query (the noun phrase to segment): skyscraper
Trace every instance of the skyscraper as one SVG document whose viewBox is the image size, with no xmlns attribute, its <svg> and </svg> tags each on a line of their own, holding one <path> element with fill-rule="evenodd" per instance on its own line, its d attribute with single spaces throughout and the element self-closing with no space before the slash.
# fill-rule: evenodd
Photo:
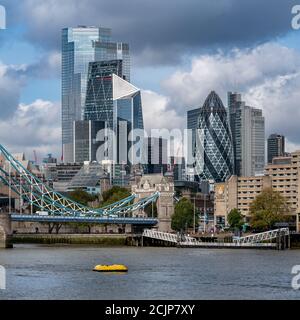
<svg viewBox="0 0 300 320">
<path fill-rule="evenodd" d="M 108 123 L 108 127 L 113 128 L 113 82 L 112 80 L 113 74 L 117 75 L 123 79 L 122 60 L 111 60 L 109 61 L 90 62 L 89 66 L 87 92 L 84 111 L 84 120 L 90 120 L 105 121 Z"/>
<path fill-rule="evenodd" d="M 283 135 L 275 134 L 271 134 L 268 139 L 267 145 L 268 153 L 268 163 L 271 164 L 274 157 L 284 156 L 285 154 L 285 138 Z"/>
<path fill-rule="evenodd" d="M 215 182 L 224 181 L 233 174 L 234 168 L 234 160 L 232 138 L 226 110 L 219 96 L 213 91 L 212 91 L 207 98 L 200 112 L 198 126 L 198 130 L 196 136 L 196 153 L 195 172 L 199 177 L 200 180 L 211 180 Z"/>
<path fill-rule="evenodd" d="M 265 162 L 265 120 L 262 113 L 262 110 L 247 106 L 241 98 L 241 94 L 228 92 L 228 97 L 229 115 L 231 131 L 233 136 L 233 141 L 235 164 L 235 174 L 239 176 L 251 176 L 263 173 Z"/>
<path fill-rule="evenodd" d="M 112 77 L 113 95 L 113 130 L 117 136 L 117 159 L 118 163 L 126 163 L 128 164 L 136 161 L 136 157 L 143 158 L 143 150 L 144 136 L 140 137 L 140 141 L 141 149 L 136 152 L 132 147 L 136 145 L 135 140 L 136 139 L 133 135 L 133 130 L 141 129 L 141 132 L 144 128 L 141 94 L 140 90 L 128 82 L 117 75 L 113 73 Z"/>
<path fill-rule="evenodd" d="M 97 160 L 97 151 L 100 146 L 104 143 L 97 140 L 97 133 L 101 130 L 105 130 L 105 122 L 101 121 L 93 121 L 89 120 L 89 121 L 80 120 L 78 121 L 74 121 L 73 126 L 73 134 L 74 140 L 73 144 L 74 148 L 74 158 L 73 163 L 82 163 L 86 161 L 92 162 Z"/>
<path fill-rule="evenodd" d="M 192 130 L 193 132 L 192 137 L 193 137 L 192 141 L 192 145 L 194 148 L 196 137 L 196 131 L 198 127 L 198 122 L 200 114 L 201 109 L 200 107 L 195 109 L 187 111 L 187 129 Z"/>
<path fill-rule="evenodd" d="M 198 122 L 200 114 L 201 109 L 200 107 L 195 109 L 187 111 L 187 129 L 192 131 L 192 135 L 193 136 L 189 137 L 187 148 L 187 156 L 186 173 L 188 180 L 189 180 L 193 181 L 195 177 L 194 171 L 193 160 L 194 151 L 196 143 L 196 133 L 198 126 Z"/>
<path fill-rule="evenodd" d="M 145 148 L 144 150 L 147 163 L 145 167 L 145 173 L 148 174 L 157 174 L 161 173 L 165 174 L 167 172 L 168 166 L 168 140 L 166 139 L 155 137 L 147 137 L 144 144 Z"/>
<path fill-rule="evenodd" d="M 108 142 L 109 148 L 105 155 L 98 154 L 98 161 L 106 160 L 113 161 L 116 163 L 125 165 L 132 161 L 137 156 L 143 156 L 140 154 L 136 155 L 132 148 L 135 144 L 135 138 L 128 135 L 135 129 L 144 129 L 141 95 L 140 90 L 127 81 L 120 77 L 119 68 L 118 69 L 119 61 L 117 60 L 105 62 L 96 62 L 90 64 L 90 70 L 96 70 L 89 73 L 90 76 L 86 100 L 85 116 L 86 120 L 93 120 L 104 121 L 106 124 L 106 128 L 111 130 L 115 135 L 117 141 L 111 140 Z M 129 155 L 130 150 L 133 152 Z"/>
<path fill-rule="evenodd" d="M 127 44 L 111 42 L 111 29 L 103 28 L 80 26 L 74 28 L 65 28 L 62 32 L 62 134 L 63 154 L 64 162 L 72 162 L 74 157 L 73 152 L 73 121 L 84 120 L 84 109 L 86 97 L 89 63 L 95 61 L 105 61 L 113 59 L 122 59 L 124 66 L 124 74 L 126 79 L 130 80 L 130 62 L 129 47 Z"/>
</svg>

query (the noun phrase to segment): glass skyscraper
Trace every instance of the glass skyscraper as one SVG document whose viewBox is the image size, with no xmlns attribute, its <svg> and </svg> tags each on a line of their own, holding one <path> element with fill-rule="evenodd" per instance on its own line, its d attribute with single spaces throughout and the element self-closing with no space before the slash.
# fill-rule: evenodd
<svg viewBox="0 0 300 320">
<path fill-rule="evenodd" d="M 233 137 L 233 141 L 235 162 L 235 174 L 239 176 L 251 176 L 263 173 L 265 164 L 265 120 L 262 113 L 262 110 L 248 106 L 242 101 L 241 94 L 229 92 L 228 95 L 228 101 L 230 124 Z"/>
<path fill-rule="evenodd" d="M 198 128 L 196 136 L 196 148 L 195 153 L 196 157 L 195 164 L 195 173 L 199 180 L 205 180 L 215 182 L 223 182 L 234 173 L 234 160 L 232 139 L 227 112 L 219 96 L 213 91 L 212 91 L 207 98 L 202 108 L 201 107 L 198 123 Z"/>
<path fill-rule="evenodd" d="M 192 134 L 191 138 L 189 135 L 189 138 L 187 148 L 187 157 L 186 173 L 188 180 L 193 181 L 194 181 L 195 177 L 194 167 L 192 163 L 193 163 L 193 160 L 194 152 L 196 144 L 196 135 L 201 108 L 202 107 L 187 111 L 187 128 L 188 130 L 192 130 Z"/>
<path fill-rule="evenodd" d="M 65 28 L 62 32 L 62 137 L 64 162 L 72 162 L 74 157 L 73 152 L 73 121 L 84 120 L 84 109 L 86 97 L 89 66 L 89 62 L 100 61 L 104 61 L 114 59 L 123 59 L 125 74 L 126 79 L 130 80 L 130 62 L 129 47 L 127 44 L 111 42 L 111 30 L 106 28 L 80 26 L 75 28 Z"/>
<path fill-rule="evenodd" d="M 144 136 L 141 137 L 141 144 L 142 148 L 137 152 L 140 154 L 136 154 L 132 148 L 135 138 L 131 136 L 132 130 L 139 129 L 144 130 L 144 125 L 142 107 L 141 94 L 140 90 L 125 80 L 115 74 L 112 75 L 113 91 L 113 129 L 117 136 L 117 148 L 118 146 L 117 159 L 118 163 L 129 164 L 129 156 L 131 157 L 131 161 L 135 159 L 136 156 L 141 157 L 143 156 L 143 150 Z M 129 155 L 130 149 L 133 152 Z"/>
<path fill-rule="evenodd" d="M 113 60 L 107 61 L 92 62 L 89 64 L 88 81 L 86 100 L 84 111 L 84 120 L 91 120 L 104 121 L 108 123 L 108 127 L 113 128 L 113 74 L 117 75 L 123 78 L 122 64 L 122 60 Z"/>
<path fill-rule="evenodd" d="M 73 132 L 74 140 L 73 144 L 74 150 L 74 161 L 72 162 L 78 163 L 82 163 L 86 161 L 92 162 L 97 161 L 97 151 L 99 147 L 104 143 L 97 140 L 97 133 L 101 130 L 105 130 L 105 122 L 101 121 L 93 121 L 89 120 L 89 121 L 80 120 L 73 123 Z"/>
<path fill-rule="evenodd" d="M 285 137 L 282 135 L 276 134 L 276 133 L 270 135 L 267 142 L 268 162 L 270 164 L 272 164 L 273 158 L 276 157 L 284 156 L 285 154 Z"/>
<path fill-rule="evenodd" d="M 141 91 L 123 78 L 125 78 L 122 72 L 122 60 L 113 60 L 111 61 L 90 63 L 90 68 L 87 93 L 85 111 L 85 120 L 102 121 L 106 123 L 106 128 L 111 130 L 116 136 L 116 144 L 110 143 L 110 150 L 104 155 L 100 155 L 99 161 L 106 160 L 110 160 L 120 164 L 128 164 L 128 152 L 134 144 L 128 141 L 128 136 L 133 129 L 144 129 L 141 95 Z M 116 152 L 115 156 L 112 152 Z"/>
</svg>

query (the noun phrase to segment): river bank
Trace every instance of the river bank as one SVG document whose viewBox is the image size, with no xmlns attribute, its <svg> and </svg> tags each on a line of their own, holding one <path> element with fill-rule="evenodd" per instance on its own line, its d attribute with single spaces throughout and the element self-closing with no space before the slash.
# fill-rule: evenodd
<svg viewBox="0 0 300 320">
<path fill-rule="evenodd" d="M 87 245 L 110 246 L 144 246 L 163 247 L 174 246 L 174 245 L 157 241 L 150 239 L 146 239 L 145 238 L 143 242 L 141 235 L 127 234 L 14 234 L 12 238 L 12 244 L 62 244 Z M 300 234 L 291 234 L 291 249 L 300 249 Z M 223 239 L 218 239 L 212 242 L 228 242 L 228 236 L 221 241 Z M 208 242 L 213 241 L 209 238 L 201 237 L 201 242 Z"/>
<path fill-rule="evenodd" d="M 126 246 L 128 242 L 127 237 L 129 236 L 125 235 L 103 234 L 99 235 L 95 234 L 18 234 L 12 236 L 12 244 L 59 244 L 90 245 L 113 246 Z"/>
</svg>

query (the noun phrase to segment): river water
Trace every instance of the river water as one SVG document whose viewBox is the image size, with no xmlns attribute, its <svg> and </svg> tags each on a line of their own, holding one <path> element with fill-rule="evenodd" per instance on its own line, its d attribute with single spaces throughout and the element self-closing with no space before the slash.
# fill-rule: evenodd
<svg viewBox="0 0 300 320">
<path fill-rule="evenodd" d="M 0 251 L 0 264 L 6 268 L 6 290 L 0 290 L 0 299 L 86 299 L 90 300 L 101 299 L 109 300 L 120 299 L 246 299 L 300 299 L 300 290 L 293 290 L 291 286 L 292 277 L 291 270 L 294 265 L 300 265 L 300 250 L 280 251 L 256 250 L 239 250 L 156 248 L 134 248 L 130 247 L 118 248 L 108 248 L 73 246 L 16 245 L 14 249 Z M 104 274 L 92 272 L 93 267 L 98 264 L 126 264 L 129 268 L 128 274 Z"/>
</svg>

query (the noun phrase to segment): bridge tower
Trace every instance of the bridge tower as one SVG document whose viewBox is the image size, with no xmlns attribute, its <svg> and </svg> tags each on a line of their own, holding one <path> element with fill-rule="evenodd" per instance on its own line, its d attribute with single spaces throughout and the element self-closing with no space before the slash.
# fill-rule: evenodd
<svg viewBox="0 0 300 320">
<path fill-rule="evenodd" d="M 7 213 L 0 212 L 0 249 L 3 248 L 12 248 L 12 233 L 11 218 L 9 214 Z"/>
<path fill-rule="evenodd" d="M 153 174 L 151 175 L 145 175 L 139 178 L 132 186 L 132 192 L 137 194 L 138 198 L 135 200 L 138 201 L 143 198 L 151 196 L 154 192 L 159 192 L 160 196 L 157 202 L 157 206 L 158 218 L 159 222 L 158 227 L 159 231 L 166 232 L 171 232 L 171 219 L 174 213 L 174 183 L 165 177 L 161 174 Z M 145 212 L 140 212 L 142 213 L 137 213 L 138 215 L 145 216 Z"/>
</svg>

